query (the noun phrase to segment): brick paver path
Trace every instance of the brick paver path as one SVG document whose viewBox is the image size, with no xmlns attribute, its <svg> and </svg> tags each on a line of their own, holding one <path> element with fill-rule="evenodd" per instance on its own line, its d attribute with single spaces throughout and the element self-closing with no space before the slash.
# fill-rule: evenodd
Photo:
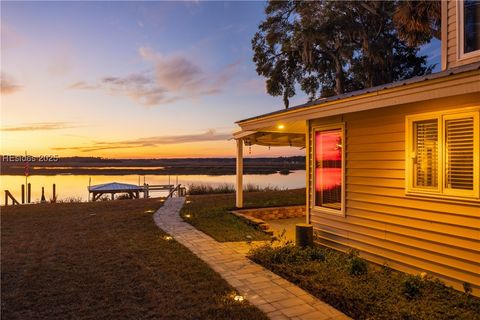
<svg viewBox="0 0 480 320">
<path fill-rule="evenodd" d="M 165 203 L 154 215 L 154 220 L 157 225 L 172 236 L 179 242 L 188 248 L 217 272 L 242 295 L 249 301 L 263 311 L 272 319 L 308 319 L 323 320 L 330 319 L 334 320 L 349 319 L 347 316 L 325 303 L 312 296 L 302 289 L 246 258 L 247 244 L 243 243 L 220 243 L 182 220 L 179 214 L 184 202 L 185 198 L 170 198 Z"/>
</svg>

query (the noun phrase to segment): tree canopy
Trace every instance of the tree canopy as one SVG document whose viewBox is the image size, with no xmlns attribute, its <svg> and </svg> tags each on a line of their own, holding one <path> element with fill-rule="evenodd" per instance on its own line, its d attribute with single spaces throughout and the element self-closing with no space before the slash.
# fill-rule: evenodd
<svg viewBox="0 0 480 320">
<path fill-rule="evenodd" d="M 439 29 L 439 19 L 433 13 L 438 7 L 426 4 L 421 5 L 416 2 L 412 4 L 390 1 L 288 1 L 270 1 L 265 9 L 266 17 L 260 24 L 257 32 L 252 39 L 253 59 L 258 74 L 266 77 L 266 89 L 270 95 L 283 97 L 284 104 L 288 109 L 289 99 L 294 96 L 298 87 L 312 100 L 409 78 L 431 72 L 433 66 L 427 66 L 425 56 L 418 56 L 419 46 L 437 35 L 434 31 Z M 410 17 L 419 23 L 408 20 L 409 11 L 422 8 L 423 15 L 414 15 Z M 429 11 L 429 18 L 422 18 Z"/>
</svg>

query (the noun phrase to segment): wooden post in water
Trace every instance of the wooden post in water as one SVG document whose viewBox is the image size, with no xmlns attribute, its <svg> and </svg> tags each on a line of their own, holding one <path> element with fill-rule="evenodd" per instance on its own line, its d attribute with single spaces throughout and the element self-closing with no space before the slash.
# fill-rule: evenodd
<svg viewBox="0 0 480 320">
<path fill-rule="evenodd" d="M 56 184 L 53 184 L 53 189 L 52 187 L 53 191 L 52 202 L 55 203 L 56 203 Z"/>
<path fill-rule="evenodd" d="M 46 202 L 44 190 L 44 188 L 42 185 L 42 192 L 41 199 L 41 203 L 45 203 Z"/>
<path fill-rule="evenodd" d="M 31 201 L 31 183 L 28 183 L 27 186 L 27 203 L 30 203 Z"/>
<path fill-rule="evenodd" d="M 23 183 L 21 186 L 21 203 L 24 204 L 25 202 L 25 186 Z"/>
</svg>

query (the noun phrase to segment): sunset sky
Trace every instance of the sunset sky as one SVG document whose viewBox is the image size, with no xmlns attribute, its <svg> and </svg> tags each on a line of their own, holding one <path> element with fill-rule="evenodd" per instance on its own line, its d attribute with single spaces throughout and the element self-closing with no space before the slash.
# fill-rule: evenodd
<svg viewBox="0 0 480 320">
<path fill-rule="evenodd" d="M 34 155 L 46 154 L 137 158 L 235 156 L 235 143 L 228 140 L 235 129 L 234 121 L 283 108 L 281 99 L 265 94 L 263 78 L 257 75 L 252 60 L 251 39 L 264 15 L 265 2 L 7 2 L 1 1 L 1 70 L 2 86 L 1 109 L 1 154 L 23 154 L 25 150 Z M 304 154 L 296 148 L 280 148 L 252 147 L 251 156 L 272 156 Z M 439 42 L 425 46 L 423 52 L 430 56 L 429 63 L 439 63 Z M 306 95 L 300 94 L 290 101 L 292 105 L 306 102 Z"/>
</svg>

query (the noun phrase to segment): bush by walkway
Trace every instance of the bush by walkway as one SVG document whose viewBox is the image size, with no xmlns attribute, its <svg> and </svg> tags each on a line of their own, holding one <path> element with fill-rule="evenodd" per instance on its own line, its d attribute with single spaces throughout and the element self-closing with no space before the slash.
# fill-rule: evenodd
<svg viewBox="0 0 480 320">
<path fill-rule="evenodd" d="M 306 290 L 315 296 L 355 319 L 378 319 L 393 320 L 397 319 L 422 320 L 445 320 L 458 319 L 471 320 L 480 319 L 480 299 L 447 287 L 437 280 L 409 275 L 384 267 L 368 263 L 354 253 L 346 254 L 328 248 L 318 247 L 307 249 L 300 249 L 292 245 L 278 247 L 266 246 L 255 249 L 250 254 L 251 259 Z"/>
</svg>

